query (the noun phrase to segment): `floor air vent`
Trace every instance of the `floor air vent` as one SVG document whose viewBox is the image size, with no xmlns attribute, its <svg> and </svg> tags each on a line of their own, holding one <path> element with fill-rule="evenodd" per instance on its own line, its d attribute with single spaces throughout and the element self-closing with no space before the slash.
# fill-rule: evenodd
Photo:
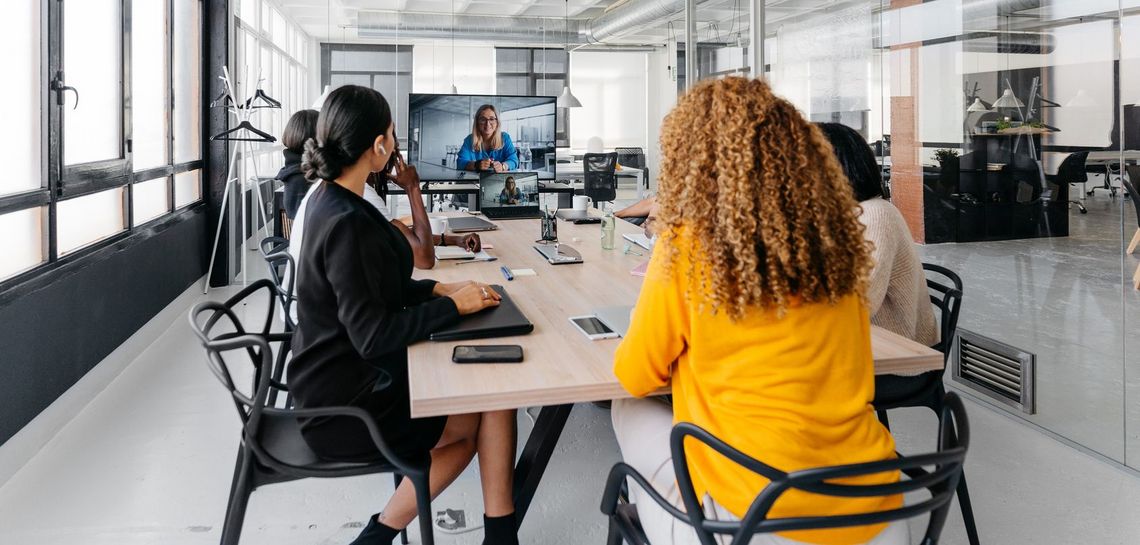
<svg viewBox="0 0 1140 545">
<path fill-rule="evenodd" d="M 1027 414 L 1035 414 L 1035 355 L 1020 349 L 970 331 L 959 328 L 957 341 L 950 360 L 955 381 L 1002 403 L 1016 408 Z"/>
</svg>

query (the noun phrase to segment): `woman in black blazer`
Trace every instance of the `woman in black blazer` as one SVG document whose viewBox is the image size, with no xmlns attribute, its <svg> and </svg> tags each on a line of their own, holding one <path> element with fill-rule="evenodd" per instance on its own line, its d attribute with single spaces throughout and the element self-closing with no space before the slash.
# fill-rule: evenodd
<svg viewBox="0 0 1140 545">
<path fill-rule="evenodd" d="M 301 170 L 302 155 L 305 141 L 311 138 L 316 131 L 316 126 L 319 112 L 310 109 L 299 111 L 293 114 L 288 121 L 282 135 L 281 141 L 285 147 L 283 153 L 285 161 L 284 165 L 275 178 L 284 183 L 284 207 L 287 218 L 291 220 L 295 219 L 298 208 L 310 185 Z"/>
<path fill-rule="evenodd" d="M 293 355 L 288 371 L 289 386 L 298 407 L 353 405 L 371 412 L 387 442 L 398 454 L 412 458 L 431 454 L 430 484 L 433 497 L 453 481 L 478 453 L 485 506 L 486 543 L 518 544 L 511 491 L 516 439 L 515 410 L 413 420 L 409 413 L 407 346 L 463 316 L 498 304 L 499 296 L 487 285 L 469 282 L 447 284 L 412 279 L 413 257 L 407 238 L 361 197 L 368 174 L 384 170 L 395 148 L 395 134 L 388 103 L 377 91 L 360 86 L 344 86 L 331 93 L 320 112 L 315 140 L 306 141 L 302 168 L 307 178 L 318 183 L 309 196 L 304 219 L 306 227 L 297 274 L 296 294 L 300 319 L 293 341 Z M 380 458 L 363 425 L 351 419 L 313 419 L 301 425 L 304 438 L 319 456 L 333 460 L 367 460 Z M 371 518 L 353 545 L 388 544 L 416 515 L 414 491 L 406 479 L 381 513 Z M 397 161 L 397 182 L 415 178 L 411 167 Z"/>
</svg>

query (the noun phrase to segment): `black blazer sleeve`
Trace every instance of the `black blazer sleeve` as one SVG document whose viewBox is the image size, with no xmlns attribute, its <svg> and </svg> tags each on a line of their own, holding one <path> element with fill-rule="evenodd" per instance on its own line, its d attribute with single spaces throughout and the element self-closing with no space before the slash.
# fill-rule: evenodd
<svg viewBox="0 0 1140 545">
<path fill-rule="evenodd" d="M 408 298 L 410 303 L 421 303 L 433 298 L 432 292 L 437 282 L 434 280 L 427 279 L 417 280 L 413 279 L 408 282 L 407 289 Z"/>
<path fill-rule="evenodd" d="M 424 339 L 432 332 L 457 320 L 460 314 L 452 300 L 445 297 L 428 300 L 399 309 L 399 303 L 384 295 L 383 286 L 403 286 L 405 282 L 398 265 L 393 259 L 395 251 L 385 252 L 387 243 L 375 226 L 366 221 L 364 215 L 348 214 L 340 218 L 332 225 L 324 248 L 327 277 L 336 299 L 338 320 L 345 328 L 353 346 L 362 357 L 370 359 L 398 350 L 403 350 L 410 344 Z"/>
</svg>

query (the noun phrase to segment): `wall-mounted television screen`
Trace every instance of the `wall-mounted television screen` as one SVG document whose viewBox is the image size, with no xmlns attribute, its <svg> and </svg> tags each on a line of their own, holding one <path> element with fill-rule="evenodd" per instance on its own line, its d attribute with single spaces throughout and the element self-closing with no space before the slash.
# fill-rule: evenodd
<svg viewBox="0 0 1140 545">
<path fill-rule="evenodd" d="M 424 181 L 478 180 L 480 169 L 494 170 L 497 162 L 501 170 L 537 172 L 541 180 L 555 179 L 556 97 L 429 94 L 412 93 L 409 99 L 408 140 L 402 144 L 408 161 L 415 165 L 420 176 Z M 495 148 L 494 130 L 499 132 L 500 145 Z M 485 140 L 483 131 L 490 132 L 492 137 Z M 494 106 L 494 111 L 482 108 L 486 105 Z M 480 135 L 479 141 L 474 139 L 477 130 Z"/>
</svg>

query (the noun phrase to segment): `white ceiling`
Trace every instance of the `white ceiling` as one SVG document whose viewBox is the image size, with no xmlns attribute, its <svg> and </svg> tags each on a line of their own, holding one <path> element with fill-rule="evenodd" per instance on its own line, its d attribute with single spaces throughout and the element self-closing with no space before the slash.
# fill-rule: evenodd
<svg viewBox="0 0 1140 545">
<path fill-rule="evenodd" d="M 284 14 L 303 27 L 308 34 L 320 40 L 359 42 L 355 30 L 358 11 L 365 10 L 379 10 L 420 13 L 451 14 L 453 3 L 457 15 L 491 15 L 562 18 L 564 9 L 568 6 L 570 19 L 589 19 L 599 15 L 609 8 L 631 0 L 493 0 L 267 0 L 280 6 Z M 719 37 L 724 41 L 732 41 L 728 34 L 731 27 L 733 36 L 740 31 L 747 40 L 750 0 L 709 0 L 701 5 L 698 11 L 698 31 L 701 41 L 710 41 Z M 767 20 L 769 26 L 783 19 L 800 16 L 835 5 L 836 0 L 767 0 Z M 657 28 L 624 37 L 619 42 L 643 44 L 662 44 L 669 38 L 670 30 L 667 23 Z M 679 16 L 673 26 L 673 33 L 683 33 L 683 16 Z"/>
</svg>

